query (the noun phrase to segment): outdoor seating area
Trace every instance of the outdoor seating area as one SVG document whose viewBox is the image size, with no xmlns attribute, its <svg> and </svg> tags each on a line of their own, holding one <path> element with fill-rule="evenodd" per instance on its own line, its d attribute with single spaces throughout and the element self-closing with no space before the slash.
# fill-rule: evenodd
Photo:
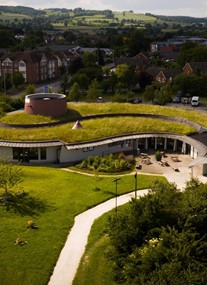
<svg viewBox="0 0 207 285">
<path fill-rule="evenodd" d="M 156 158 L 155 151 L 149 150 L 149 152 L 143 153 L 142 152 L 137 156 L 136 163 L 136 169 L 141 172 L 154 173 L 159 173 L 161 174 L 173 172 L 177 172 L 179 173 L 185 171 L 186 167 L 189 165 L 192 160 L 189 156 L 190 155 L 185 155 L 178 153 L 172 153 L 160 152 L 161 154 L 161 160 L 157 160 Z"/>
<path fill-rule="evenodd" d="M 171 160 L 174 162 L 181 162 L 178 157 L 179 156 L 171 156 Z"/>
<path fill-rule="evenodd" d="M 150 157 L 149 158 L 148 154 L 144 153 L 140 153 L 141 162 L 142 164 L 146 164 L 147 165 L 152 164 Z"/>
<path fill-rule="evenodd" d="M 159 160 L 159 165 L 163 166 L 164 167 L 165 167 L 168 166 L 166 167 L 170 166 L 169 163 L 165 160 L 161 160 L 160 162 Z"/>
</svg>

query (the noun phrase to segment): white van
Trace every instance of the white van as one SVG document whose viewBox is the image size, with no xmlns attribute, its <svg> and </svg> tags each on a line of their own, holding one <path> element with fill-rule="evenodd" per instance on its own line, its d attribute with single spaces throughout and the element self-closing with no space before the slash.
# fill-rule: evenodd
<svg viewBox="0 0 207 285">
<path fill-rule="evenodd" d="M 191 105 L 194 106 L 198 106 L 199 104 L 199 97 L 197 96 L 193 96 L 191 100 Z"/>
</svg>

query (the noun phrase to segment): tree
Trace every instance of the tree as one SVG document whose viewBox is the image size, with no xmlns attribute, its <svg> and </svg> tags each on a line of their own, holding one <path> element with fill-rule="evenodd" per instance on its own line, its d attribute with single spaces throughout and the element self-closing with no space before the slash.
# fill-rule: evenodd
<svg viewBox="0 0 207 285">
<path fill-rule="evenodd" d="M 26 88 L 26 95 L 33 94 L 35 93 L 35 85 L 33 84 L 28 84 Z"/>
<path fill-rule="evenodd" d="M 6 195 L 8 195 L 9 191 L 23 181 L 22 179 L 23 173 L 22 169 L 17 165 L 10 163 L 8 159 L 1 159 L 0 162 L 0 188 L 2 188 L 5 192 Z"/>
<path fill-rule="evenodd" d="M 174 184 L 169 184 L 161 182 L 156 182 L 152 187 L 148 194 L 138 199 L 132 199 L 127 209 L 121 210 L 109 219 L 109 227 L 108 232 L 110 240 L 110 257 L 114 262 L 114 268 L 115 280 L 120 283 L 129 284 L 167 284 L 172 285 L 176 284 L 180 285 L 185 284 L 207 284 L 207 266 L 206 249 L 207 245 L 206 228 L 207 215 L 206 211 L 207 205 L 207 185 L 202 183 L 195 179 L 193 179 L 186 184 L 186 188 L 184 192 L 180 192 Z"/>
<path fill-rule="evenodd" d="M 101 93 L 99 87 L 100 87 L 98 82 L 97 80 L 93 80 L 89 87 L 87 94 L 87 98 L 92 101 L 93 101 L 101 95 Z"/>
<path fill-rule="evenodd" d="M 121 64 L 116 67 L 115 74 L 117 75 L 119 82 L 120 87 L 128 87 L 129 89 L 134 85 L 136 80 L 135 79 L 135 71 L 133 66 L 130 66 L 126 64 Z"/>
<path fill-rule="evenodd" d="M 61 79 L 60 86 L 61 86 L 61 90 L 63 94 L 66 94 L 66 91 L 69 85 L 68 80 L 68 76 L 67 72 L 65 73 L 64 73 Z"/>
<path fill-rule="evenodd" d="M 84 52 L 83 57 L 83 63 L 85 67 L 90 66 L 92 66 L 96 65 L 97 58 L 96 55 L 93 54 L 89 52 Z"/>
<path fill-rule="evenodd" d="M 14 84 L 16 88 L 21 85 L 24 84 L 25 80 L 25 79 L 22 73 L 20 72 L 14 72 L 13 75 L 13 84 Z"/>
<path fill-rule="evenodd" d="M 80 88 L 78 83 L 74 83 L 72 87 L 70 93 L 69 91 L 69 96 L 68 96 L 70 101 L 73 101 L 78 102 L 81 96 Z"/>
<path fill-rule="evenodd" d="M 76 72 L 78 73 L 75 73 L 72 77 L 70 81 L 70 84 L 73 85 L 74 83 L 78 83 L 78 85 L 79 85 L 81 89 L 87 89 L 89 85 L 90 80 L 89 79 L 87 75 L 85 73 L 81 72 Z"/>
</svg>

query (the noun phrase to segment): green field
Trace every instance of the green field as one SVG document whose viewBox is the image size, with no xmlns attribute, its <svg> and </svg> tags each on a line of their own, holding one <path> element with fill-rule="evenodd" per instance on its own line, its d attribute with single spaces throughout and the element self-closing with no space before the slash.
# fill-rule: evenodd
<svg viewBox="0 0 207 285">
<path fill-rule="evenodd" d="M 12 22 L 16 20 L 21 21 L 24 19 L 32 19 L 32 17 L 26 15 L 13 13 L 1 13 L 1 20 L 6 21 L 10 21 Z"/>
<path fill-rule="evenodd" d="M 24 190 L 27 195 L 16 199 L 14 203 L 10 203 L 5 206 L 0 205 L 0 213 L 1 217 L 0 224 L 1 229 L 0 234 L 0 284 L 5 285 L 9 285 L 13 284 L 18 285 L 46 285 L 51 275 L 62 247 L 64 244 L 69 231 L 73 224 L 74 216 L 114 196 L 114 184 L 112 181 L 115 177 L 92 177 L 68 172 L 60 169 L 45 167 L 22 167 L 24 174 L 21 190 Z M 134 190 L 134 176 L 124 176 L 119 186 L 119 194 Z M 139 188 L 148 188 L 156 177 L 139 175 Z M 34 220 L 39 229 L 35 230 L 27 229 L 27 224 L 29 220 Z M 27 242 L 24 246 L 15 245 L 15 241 L 17 237 Z M 95 191 L 95 187 L 99 187 L 100 191 Z M 1 189 L 1 196 L 3 192 Z"/>
</svg>

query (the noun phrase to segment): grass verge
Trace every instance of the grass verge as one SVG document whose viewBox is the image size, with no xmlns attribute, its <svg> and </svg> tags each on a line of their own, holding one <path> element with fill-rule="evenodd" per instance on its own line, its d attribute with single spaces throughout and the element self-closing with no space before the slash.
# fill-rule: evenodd
<svg viewBox="0 0 207 285">
<path fill-rule="evenodd" d="M 106 257 L 110 251 L 109 238 L 107 234 L 107 227 L 108 217 L 114 214 L 114 212 L 110 211 L 99 218 L 95 221 L 91 229 L 90 234 L 88 238 L 88 241 L 85 252 L 82 258 L 74 280 L 72 285 L 88 285 L 92 284 L 103 285 L 101 284 L 108 285 L 113 285 L 117 284 L 113 279 L 113 273 L 112 269 L 114 264 Z M 118 207 L 118 213 L 123 211 L 127 211 L 128 204 Z"/>
</svg>

